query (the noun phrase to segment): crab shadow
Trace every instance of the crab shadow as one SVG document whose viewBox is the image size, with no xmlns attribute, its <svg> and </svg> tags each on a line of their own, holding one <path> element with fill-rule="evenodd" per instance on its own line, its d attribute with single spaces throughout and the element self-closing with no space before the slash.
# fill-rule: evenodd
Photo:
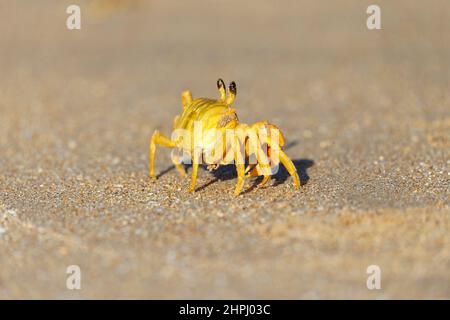
<svg viewBox="0 0 450 320">
<path fill-rule="evenodd" d="M 227 166 L 222 166 L 215 170 L 216 171 L 211 172 L 214 177 L 215 178 L 204 185 L 200 186 L 197 190 L 201 190 L 218 181 L 222 181 L 229 180 L 237 178 L 237 174 L 236 169 L 234 165 L 225 165 Z M 297 159 L 292 161 L 295 166 L 301 182 L 302 186 L 308 183 L 310 178 L 308 174 L 308 169 L 314 165 L 314 161 L 310 159 Z M 270 178 L 275 180 L 273 187 L 284 183 L 288 179 L 290 175 L 284 166 L 280 165 L 277 173 Z M 253 183 L 244 193 L 249 192 L 256 188 L 258 183 L 262 180 L 262 177 L 257 177 L 259 178 L 254 179 Z"/>
<path fill-rule="evenodd" d="M 219 167 L 215 170 L 210 172 L 214 178 L 205 184 L 196 188 L 196 191 L 200 191 L 215 183 L 216 182 L 229 180 L 237 178 L 237 172 L 234 163 L 229 165 L 224 165 Z M 297 171 L 302 186 L 308 183 L 310 178 L 307 171 L 314 165 L 314 161 L 310 159 L 296 159 L 292 161 Z M 270 178 L 275 180 L 273 187 L 284 183 L 288 179 L 290 175 L 284 166 L 280 163 L 277 173 Z M 256 188 L 258 183 L 262 180 L 262 176 L 253 180 L 253 184 L 242 193 L 247 193 Z M 158 174 L 157 178 L 158 178 L 173 170 L 175 168 L 173 165 Z M 285 150 L 297 145 L 297 141 L 293 141 L 285 146 Z M 188 171 L 193 166 L 185 164 L 184 166 Z M 207 170 L 207 165 L 201 165 L 201 169 Z"/>
<path fill-rule="evenodd" d="M 196 188 L 196 191 L 200 191 L 215 183 L 215 182 L 236 179 L 237 177 L 236 167 L 232 164 L 228 165 L 221 166 L 217 169 L 209 173 L 215 178 L 205 184 L 200 186 Z M 314 161 L 310 159 L 297 159 L 292 161 L 296 169 L 302 186 L 308 183 L 310 178 L 308 174 L 307 170 L 314 165 Z M 270 178 L 276 181 L 273 185 L 274 187 L 283 183 L 288 179 L 290 175 L 284 166 L 280 164 L 279 168 L 277 173 Z M 245 193 L 249 192 L 256 188 L 257 184 L 262 180 L 262 177 L 257 177 L 253 182 L 250 188 L 243 192 Z M 157 179 L 174 169 L 174 165 L 169 167 L 157 175 Z M 188 169 L 189 173 L 191 165 L 185 165 L 185 169 Z M 206 166 L 202 166 L 200 167 L 206 171 Z"/>
<path fill-rule="evenodd" d="M 224 166 L 221 166 L 217 169 L 211 172 L 214 177 L 215 178 L 204 185 L 200 186 L 197 190 L 202 190 L 212 184 L 218 181 L 230 180 L 237 178 L 237 174 L 236 167 L 232 164 Z M 296 169 L 299 176 L 300 180 L 302 186 L 308 183 L 310 178 L 307 171 L 314 165 L 314 161 L 310 159 L 296 159 L 292 161 Z M 275 186 L 282 184 L 289 178 L 290 174 L 282 164 L 280 164 L 277 173 L 270 178 L 276 181 L 272 186 Z M 246 193 L 250 192 L 256 188 L 258 184 L 262 179 L 262 177 L 259 177 L 253 180 L 253 184 L 242 193 Z M 290 149 L 298 144 L 298 141 L 295 140 L 285 145 L 284 150 Z"/>
</svg>

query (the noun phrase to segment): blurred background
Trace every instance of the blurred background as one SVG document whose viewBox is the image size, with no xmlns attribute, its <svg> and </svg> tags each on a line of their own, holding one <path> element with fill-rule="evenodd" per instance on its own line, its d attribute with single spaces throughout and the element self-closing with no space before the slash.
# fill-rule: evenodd
<svg viewBox="0 0 450 320">
<path fill-rule="evenodd" d="M 428 298 L 450 298 L 449 174 L 450 158 L 450 3 L 445 0 L 419 1 L 375 1 L 381 7 L 381 30 L 366 29 L 367 8 L 374 1 L 161 1 L 145 0 L 37 1 L 0 1 L 0 298 Z M 187 191 L 188 179 L 182 179 L 171 167 L 169 150 L 158 150 L 156 171 L 162 174 L 156 184 L 147 180 L 149 139 L 155 128 L 170 135 L 173 117 L 181 111 L 180 93 L 189 88 L 195 97 L 217 97 L 216 80 L 237 81 L 238 92 L 235 104 L 241 122 L 267 120 L 279 126 L 287 138 L 287 152 L 296 165 L 305 186 L 297 192 L 285 171 L 280 172 L 266 189 L 258 190 L 247 184 L 247 192 L 238 198 L 233 198 L 234 176 L 200 172 L 198 192 L 191 196 Z M 366 286 L 366 267 L 371 264 L 381 265 L 383 290 L 369 291 Z M 83 273 L 82 291 L 66 289 L 66 266 L 79 265 Z M 66 29 L 67 7 L 73 3 L 81 7 L 81 30 Z"/>
</svg>

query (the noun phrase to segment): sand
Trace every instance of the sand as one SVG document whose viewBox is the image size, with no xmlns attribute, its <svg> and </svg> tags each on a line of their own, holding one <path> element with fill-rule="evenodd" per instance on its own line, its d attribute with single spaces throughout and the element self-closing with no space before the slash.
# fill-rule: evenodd
<svg viewBox="0 0 450 320">
<path fill-rule="evenodd" d="M 82 10 L 82 30 L 68 31 L 65 25 L 67 1 L 18 1 L 0 4 L 0 298 L 90 298 L 266 298 L 270 299 L 337 298 L 387 299 L 396 298 L 450 298 L 450 39 L 450 3 L 446 1 L 377 1 L 382 10 L 382 30 L 370 31 L 366 29 L 366 9 L 370 1 L 345 1 L 334 4 L 309 1 L 215 1 L 186 3 L 157 1 L 116 2 L 93 4 L 77 0 Z M 156 183 L 148 179 L 148 141 L 155 128 L 169 135 L 173 117 L 181 112 L 180 93 L 189 88 L 195 96 L 217 97 L 216 78 L 237 82 L 238 94 L 235 105 L 241 122 L 269 121 L 280 126 L 287 139 L 286 153 L 293 159 L 303 183 L 301 190 L 294 189 L 292 180 L 283 169 L 262 189 L 253 188 L 255 181 L 247 181 L 244 194 L 234 198 L 235 173 L 231 167 L 212 173 L 200 169 L 197 192 L 188 194 L 189 179 L 182 179 L 170 164 L 170 150 L 158 150 L 156 168 L 159 178 Z M 68 265 L 78 265 L 81 270 L 81 290 L 69 290 L 66 285 Z M 369 290 L 366 285 L 368 265 L 378 265 L 381 270 L 381 290 Z"/>
</svg>

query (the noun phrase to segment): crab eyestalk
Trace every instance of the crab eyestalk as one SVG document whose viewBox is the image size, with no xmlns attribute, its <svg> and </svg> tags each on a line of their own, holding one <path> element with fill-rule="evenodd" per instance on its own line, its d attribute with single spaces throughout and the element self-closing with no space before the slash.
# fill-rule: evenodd
<svg viewBox="0 0 450 320">
<path fill-rule="evenodd" d="M 220 97 L 219 100 L 221 101 L 225 101 L 226 99 L 226 90 L 224 81 L 220 78 L 217 81 L 217 86 L 220 93 Z"/>
<path fill-rule="evenodd" d="M 229 92 L 230 92 L 228 97 L 226 101 L 226 103 L 229 107 L 233 103 L 237 93 L 236 83 L 233 81 L 232 81 L 229 86 Z"/>
</svg>

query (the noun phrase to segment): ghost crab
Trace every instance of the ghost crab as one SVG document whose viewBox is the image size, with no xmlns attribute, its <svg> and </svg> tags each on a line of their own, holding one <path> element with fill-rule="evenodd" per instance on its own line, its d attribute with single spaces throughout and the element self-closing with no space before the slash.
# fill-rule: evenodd
<svg viewBox="0 0 450 320">
<path fill-rule="evenodd" d="M 192 176 L 189 192 L 195 192 L 199 163 L 207 164 L 209 170 L 215 170 L 219 165 L 236 164 L 237 180 L 234 195 L 238 196 L 243 189 L 245 177 L 263 176 L 263 180 L 257 186 L 262 187 L 276 171 L 280 162 L 284 165 L 289 173 L 293 177 L 295 189 L 300 187 L 300 180 L 293 163 L 282 149 L 284 145 L 284 136 L 276 126 L 265 121 L 260 121 L 250 125 L 239 122 L 235 109 L 231 108 L 237 92 L 235 82 L 230 82 L 228 98 L 223 80 L 219 78 L 217 85 L 220 95 L 219 99 L 198 98 L 194 100 L 190 91 L 184 91 L 181 96 L 183 109 L 182 113 L 174 118 L 173 125 L 173 132 L 171 138 L 166 137 L 157 129 L 151 137 L 149 158 L 150 166 L 150 177 L 155 179 L 154 166 L 157 145 L 175 149 L 183 152 L 183 157 L 178 153 L 172 151 L 172 160 L 177 170 L 182 176 L 187 176 L 183 164 L 182 159 L 192 160 Z"/>
</svg>

